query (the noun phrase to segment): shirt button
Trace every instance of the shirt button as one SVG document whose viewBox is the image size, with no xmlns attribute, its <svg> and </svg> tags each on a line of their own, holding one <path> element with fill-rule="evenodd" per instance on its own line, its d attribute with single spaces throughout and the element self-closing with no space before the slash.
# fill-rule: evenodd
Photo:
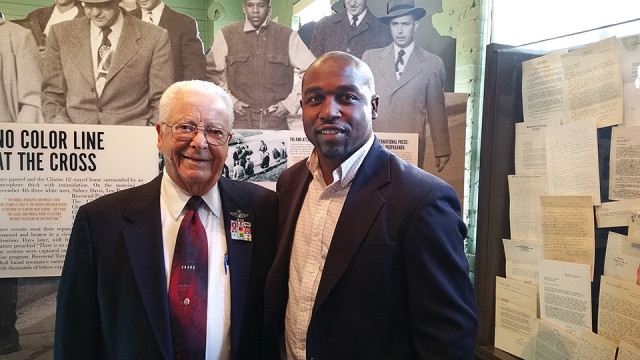
<svg viewBox="0 0 640 360">
<path fill-rule="evenodd" d="M 315 271 L 315 269 L 309 269 L 310 274 L 311 273 L 314 273 Z"/>
</svg>

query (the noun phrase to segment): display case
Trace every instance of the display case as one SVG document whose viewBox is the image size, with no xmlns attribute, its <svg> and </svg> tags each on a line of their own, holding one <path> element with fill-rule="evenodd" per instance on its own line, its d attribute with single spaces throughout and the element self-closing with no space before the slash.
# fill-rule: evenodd
<svg viewBox="0 0 640 360">
<path fill-rule="evenodd" d="M 494 347 L 495 307 L 495 276 L 505 276 L 505 258 L 502 239 L 510 239 L 508 175 L 515 174 L 514 155 L 515 123 L 523 121 L 522 80 L 522 62 L 563 49 L 569 50 L 613 36 L 622 37 L 640 33 L 640 19 L 535 43 L 516 47 L 493 44 L 487 46 L 484 99 L 482 123 L 477 225 L 475 282 L 479 311 L 479 332 L 476 355 L 479 359 L 518 359 L 513 356 Z M 603 272 L 605 250 L 608 232 L 613 231 L 626 234 L 626 228 L 596 229 L 596 247 L 594 277 L 592 284 L 593 314 L 593 328 L 596 332 L 599 285 L 600 276 Z M 609 154 L 611 127 L 598 129 L 598 151 L 602 201 L 608 201 Z"/>
</svg>

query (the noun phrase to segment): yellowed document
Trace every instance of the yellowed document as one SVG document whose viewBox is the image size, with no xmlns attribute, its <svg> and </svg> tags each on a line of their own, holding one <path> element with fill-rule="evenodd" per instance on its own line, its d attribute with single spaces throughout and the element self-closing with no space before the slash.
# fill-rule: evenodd
<svg viewBox="0 0 640 360">
<path fill-rule="evenodd" d="M 600 206 L 596 207 L 596 216 L 597 226 L 600 228 L 626 226 L 628 226 L 628 220 L 633 210 L 640 211 L 640 199 L 636 199 L 634 200 L 623 200 L 607 202 L 603 202 Z"/>
<path fill-rule="evenodd" d="M 538 285 L 539 281 L 539 263 L 542 258 L 542 243 L 503 239 L 503 243 L 505 255 L 506 278 L 516 280 L 528 284 Z"/>
<path fill-rule="evenodd" d="M 547 195 L 547 179 L 545 175 L 508 175 L 510 210 L 509 209 L 510 220 L 511 238 L 517 240 L 542 241 L 540 195 Z"/>
<path fill-rule="evenodd" d="M 590 119 L 596 119 L 598 128 L 622 123 L 623 109 L 623 97 L 618 46 L 618 42 L 615 36 L 607 39 L 581 47 L 560 56 L 563 67 L 565 80 L 565 100 L 570 123 Z"/>
<path fill-rule="evenodd" d="M 529 359 L 533 357 L 533 346 L 532 342 L 534 335 L 534 324 L 537 317 L 537 288 L 514 280 L 496 277 L 496 302 L 495 339 L 495 347 L 522 358 Z"/>
<path fill-rule="evenodd" d="M 566 50 L 542 56 L 522 63 L 522 93 L 524 120 L 525 122 L 539 120 L 555 119 L 560 120 L 565 118 L 566 111 L 564 108 L 564 75 L 560 55 L 566 53 Z"/>
<path fill-rule="evenodd" d="M 591 278 L 589 266 L 580 264 L 542 259 L 540 263 L 540 318 L 550 321 L 561 328 L 578 336 L 586 329 L 592 330 L 592 323 Z"/>
<path fill-rule="evenodd" d="M 626 336 L 635 339 L 640 339 L 640 286 L 630 283 L 604 276 L 601 276 L 600 288 L 598 316 L 598 334 L 610 341 L 617 343 Z"/>
<path fill-rule="evenodd" d="M 590 331 L 584 331 L 580 336 L 578 346 L 576 352 L 576 359 L 583 360 L 615 360 L 616 351 L 617 345 Z"/>
<path fill-rule="evenodd" d="M 640 35 L 634 35 L 618 39 L 620 55 L 620 66 L 622 74 L 624 106 L 623 124 L 627 126 L 640 125 L 640 77 L 638 71 L 638 66 L 640 63 Z"/>
<path fill-rule="evenodd" d="M 618 353 L 617 360 L 640 360 L 640 348 L 635 346 L 632 344 L 624 340 L 620 340 Z"/>
<path fill-rule="evenodd" d="M 544 129 L 545 130 L 548 188 L 550 194 L 565 195 L 572 194 L 593 195 L 593 205 L 600 205 L 600 181 L 598 159 L 598 153 L 597 132 L 594 119 Z"/>
<path fill-rule="evenodd" d="M 640 199 L 640 126 L 634 126 L 630 127 L 612 127 L 610 158 L 609 181 L 609 197 L 612 199 Z"/>
<path fill-rule="evenodd" d="M 540 197 L 542 213 L 543 255 L 544 259 L 564 261 L 588 265 L 593 272 L 595 252 L 595 244 L 594 221 L 590 196 L 570 196 L 549 195 Z"/>
<path fill-rule="evenodd" d="M 565 331 L 551 323 L 541 318 L 538 322 L 538 330 L 535 339 L 535 360 L 542 360 L 556 359 L 563 360 L 571 360 L 575 359 L 577 349 L 579 342 L 578 337 Z"/>
<path fill-rule="evenodd" d="M 604 268 L 604 275 L 612 278 L 634 284 L 639 284 L 640 278 L 640 244 L 635 244 L 629 241 L 627 236 L 613 232 L 609 232 L 606 249 Z"/>
<path fill-rule="evenodd" d="M 516 133 L 515 140 L 515 169 L 516 175 L 535 174 L 546 174 L 547 170 L 546 153 L 545 128 L 560 125 L 559 119 L 553 120 L 542 120 L 522 122 L 515 124 Z"/>
</svg>

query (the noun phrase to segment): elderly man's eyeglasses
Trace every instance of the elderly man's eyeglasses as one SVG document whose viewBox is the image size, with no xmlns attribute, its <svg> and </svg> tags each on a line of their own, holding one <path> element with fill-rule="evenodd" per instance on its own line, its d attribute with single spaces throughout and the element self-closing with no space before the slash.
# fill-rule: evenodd
<svg viewBox="0 0 640 360">
<path fill-rule="evenodd" d="M 230 133 L 224 129 L 213 127 L 200 128 L 195 125 L 188 123 L 181 123 L 170 125 L 163 121 L 163 124 L 170 128 L 172 136 L 179 141 L 191 141 L 196 136 L 199 131 L 203 132 L 206 140 L 209 145 L 220 146 L 228 142 L 230 138 Z"/>
</svg>

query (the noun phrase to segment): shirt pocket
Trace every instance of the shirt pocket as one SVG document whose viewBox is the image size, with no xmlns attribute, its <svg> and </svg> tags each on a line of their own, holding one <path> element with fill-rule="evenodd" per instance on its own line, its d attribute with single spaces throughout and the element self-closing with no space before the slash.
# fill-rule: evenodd
<svg viewBox="0 0 640 360">
<path fill-rule="evenodd" d="M 238 86 L 242 86 L 246 85 L 250 83 L 253 76 L 253 72 L 248 63 L 249 56 L 242 54 L 239 54 L 231 56 L 227 56 L 228 80 L 230 83 L 234 83 Z"/>
<path fill-rule="evenodd" d="M 289 77 L 292 77 L 292 70 L 290 64 L 288 55 L 276 54 L 267 54 L 266 57 L 267 62 L 266 75 L 269 84 L 278 85 L 285 85 L 292 81 Z"/>
</svg>

